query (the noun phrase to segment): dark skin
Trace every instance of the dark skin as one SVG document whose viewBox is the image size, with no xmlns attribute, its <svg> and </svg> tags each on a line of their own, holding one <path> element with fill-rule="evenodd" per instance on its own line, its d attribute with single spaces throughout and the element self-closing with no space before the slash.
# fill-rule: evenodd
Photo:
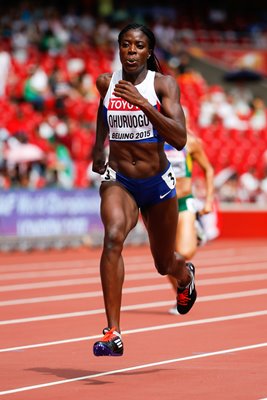
<svg viewBox="0 0 267 400">
<path fill-rule="evenodd" d="M 117 83 L 113 94 L 140 108 L 149 119 L 162 137 L 179 150 L 183 148 L 187 140 L 184 115 L 180 103 L 179 89 L 174 79 L 170 76 L 166 76 L 156 72 L 154 86 L 162 107 L 161 112 L 155 109 L 139 92 L 135 86 L 142 82 L 145 78 L 147 73 L 147 60 L 151 55 L 152 51 L 149 47 L 149 41 L 147 37 L 141 30 L 135 29 L 124 34 L 119 48 L 123 74 L 123 79 Z M 120 333 L 120 313 L 122 290 L 124 278 L 124 264 L 122 256 L 123 244 L 128 234 L 138 222 L 139 210 L 133 196 L 117 182 L 103 182 L 100 189 L 101 201 L 101 217 L 103 222 L 105 233 L 100 265 L 100 270 L 108 327 L 115 327 Z M 175 197 L 140 210 L 148 233 L 151 251 L 156 268 L 160 274 L 173 276 L 178 281 L 178 286 L 183 287 L 189 283 L 191 278 L 185 265 L 184 259 L 175 252 L 175 238 L 178 219 L 177 198 Z M 118 171 L 131 178 L 146 178 L 151 177 L 162 172 L 167 168 L 168 162 L 164 152 L 164 143 L 116 142 L 110 140 L 110 151 L 108 163 L 113 170 Z M 93 161 L 93 171 L 103 175 L 106 167 L 104 143 L 108 133 L 108 128 L 103 118 L 103 101 L 110 83 L 111 74 L 101 74 L 97 80 L 97 87 L 101 97 L 97 119 L 97 131 Z"/>
</svg>

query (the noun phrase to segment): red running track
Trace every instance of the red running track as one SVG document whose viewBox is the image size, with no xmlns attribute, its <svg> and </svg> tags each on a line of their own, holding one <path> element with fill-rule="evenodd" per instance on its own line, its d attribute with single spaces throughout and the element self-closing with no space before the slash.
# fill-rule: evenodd
<svg viewBox="0 0 267 400">
<path fill-rule="evenodd" d="M 98 268 L 100 249 L 73 249 L 57 251 L 2 254 L 0 270 L 1 342 L 0 356 L 1 362 L 0 395 L 7 399 L 22 400 L 98 399 L 103 400 L 111 397 L 116 399 L 175 400 L 180 398 L 201 399 L 222 399 L 259 400 L 267 397 L 267 248 L 265 239 L 228 240 L 218 239 L 199 249 L 195 259 L 198 296 L 197 302 L 189 314 L 184 316 L 169 315 L 168 310 L 174 303 L 174 295 L 167 279 L 156 274 L 148 247 L 127 247 L 124 251 L 126 269 L 121 320 L 125 354 L 119 358 L 93 357 L 92 346 L 106 324 Z"/>
</svg>

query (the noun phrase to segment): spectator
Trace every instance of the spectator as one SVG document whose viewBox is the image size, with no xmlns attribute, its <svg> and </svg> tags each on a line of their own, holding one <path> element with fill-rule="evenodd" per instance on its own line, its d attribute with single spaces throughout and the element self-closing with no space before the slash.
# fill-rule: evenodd
<svg viewBox="0 0 267 400">
<path fill-rule="evenodd" d="M 3 40 L 2 41 L 0 37 L 0 99 L 6 96 L 6 90 L 8 78 L 11 67 L 11 58 L 10 53 L 6 50 L 6 46 Z"/>
<path fill-rule="evenodd" d="M 36 110 L 43 110 L 45 106 L 45 102 L 47 98 L 51 97 L 51 93 L 49 89 L 48 81 L 48 77 L 46 73 L 42 67 L 38 65 L 36 65 L 29 68 L 29 75 L 25 82 L 24 91 L 24 99 L 35 107 Z"/>
<path fill-rule="evenodd" d="M 248 170 L 242 174 L 241 175 L 239 179 L 240 188 L 239 189 L 239 196 L 241 201 L 256 202 L 258 193 L 260 187 L 260 183 L 258 177 L 256 176 L 257 172 L 255 166 L 250 166 Z"/>
<path fill-rule="evenodd" d="M 59 187 L 66 189 L 69 189 L 73 187 L 73 183 L 75 178 L 74 173 L 74 166 L 68 148 L 60 142 L 60 140 L 57 135 L 50 139 L 51 143 L 53 143 L 55 151 L 55 156 L 54 163 L 50 165 L 50 169 L 56 172 Z"/>
<path fill-rule="evenodd" d="M 255 97 L 251 103 L 251 107 L 252 113 L 250 119 L 250 125 L 252 129 L 257 130 L 265 129 L 267 125 L 266 110 L 266 109 L 265 105 L 263 101 L 260 97 Z"/>
</svg>

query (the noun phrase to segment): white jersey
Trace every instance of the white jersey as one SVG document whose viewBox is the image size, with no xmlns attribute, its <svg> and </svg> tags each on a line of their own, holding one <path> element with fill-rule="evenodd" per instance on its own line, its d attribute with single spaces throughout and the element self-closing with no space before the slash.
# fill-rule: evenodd
<svg viewBox="0 0 267 400">
<path fill-rule="evenodd" d="M 159 142 L 163 142 L 164 140 L 158 133 L 142 110 L 138 107 L 129 103 L 124 99 L 117 97 L 113 94 L 115 85 L 118 81 L 122 79 L 122 69 L 113 73 L 108 90 L 104 99 L 103 103 L 106 114 L 107 123 L 109 127 L 109 137 L 110 141 L 126 141 Z M 156 108 L 160 111 L 160 103 L 154 88 L 154 84 L 155 72 L 148 70 L 146 78 L 139 84 L 135 86 L 142 96 L 146 98 L 152 106 Z"/>
<path fill-rule="evenodd" d="M 190 154 L 188 150 L 186 145 L 182 150 L 179 151 L 172 146 L 167 143 L 165 143 L 164 148 L 164 150 L 168 159 L 172 165 L 176 178 L 191 177 L 192 175 L 192 159 Z"/>
</svg>

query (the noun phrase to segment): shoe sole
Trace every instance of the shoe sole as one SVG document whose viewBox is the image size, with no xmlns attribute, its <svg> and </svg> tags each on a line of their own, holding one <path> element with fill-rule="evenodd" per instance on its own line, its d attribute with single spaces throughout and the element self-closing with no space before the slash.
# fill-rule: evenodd
<svg viewBox="0 0 267 400">
<path fill-rule="evenodd" d="M 168 313 L 172 315 L 178 315 L 179 314 L 177 308 L 172 308 L 168 310 Z"/>
<path fill-rule="evenodd" d="M 121 356 L 123 355 L 123 351 L 122 353 L 116 353 L 111 351 L 109 347 L 101 343 L 96 343 L 93 348 L 93 352 L 95 356 Z"/>
</svg>

